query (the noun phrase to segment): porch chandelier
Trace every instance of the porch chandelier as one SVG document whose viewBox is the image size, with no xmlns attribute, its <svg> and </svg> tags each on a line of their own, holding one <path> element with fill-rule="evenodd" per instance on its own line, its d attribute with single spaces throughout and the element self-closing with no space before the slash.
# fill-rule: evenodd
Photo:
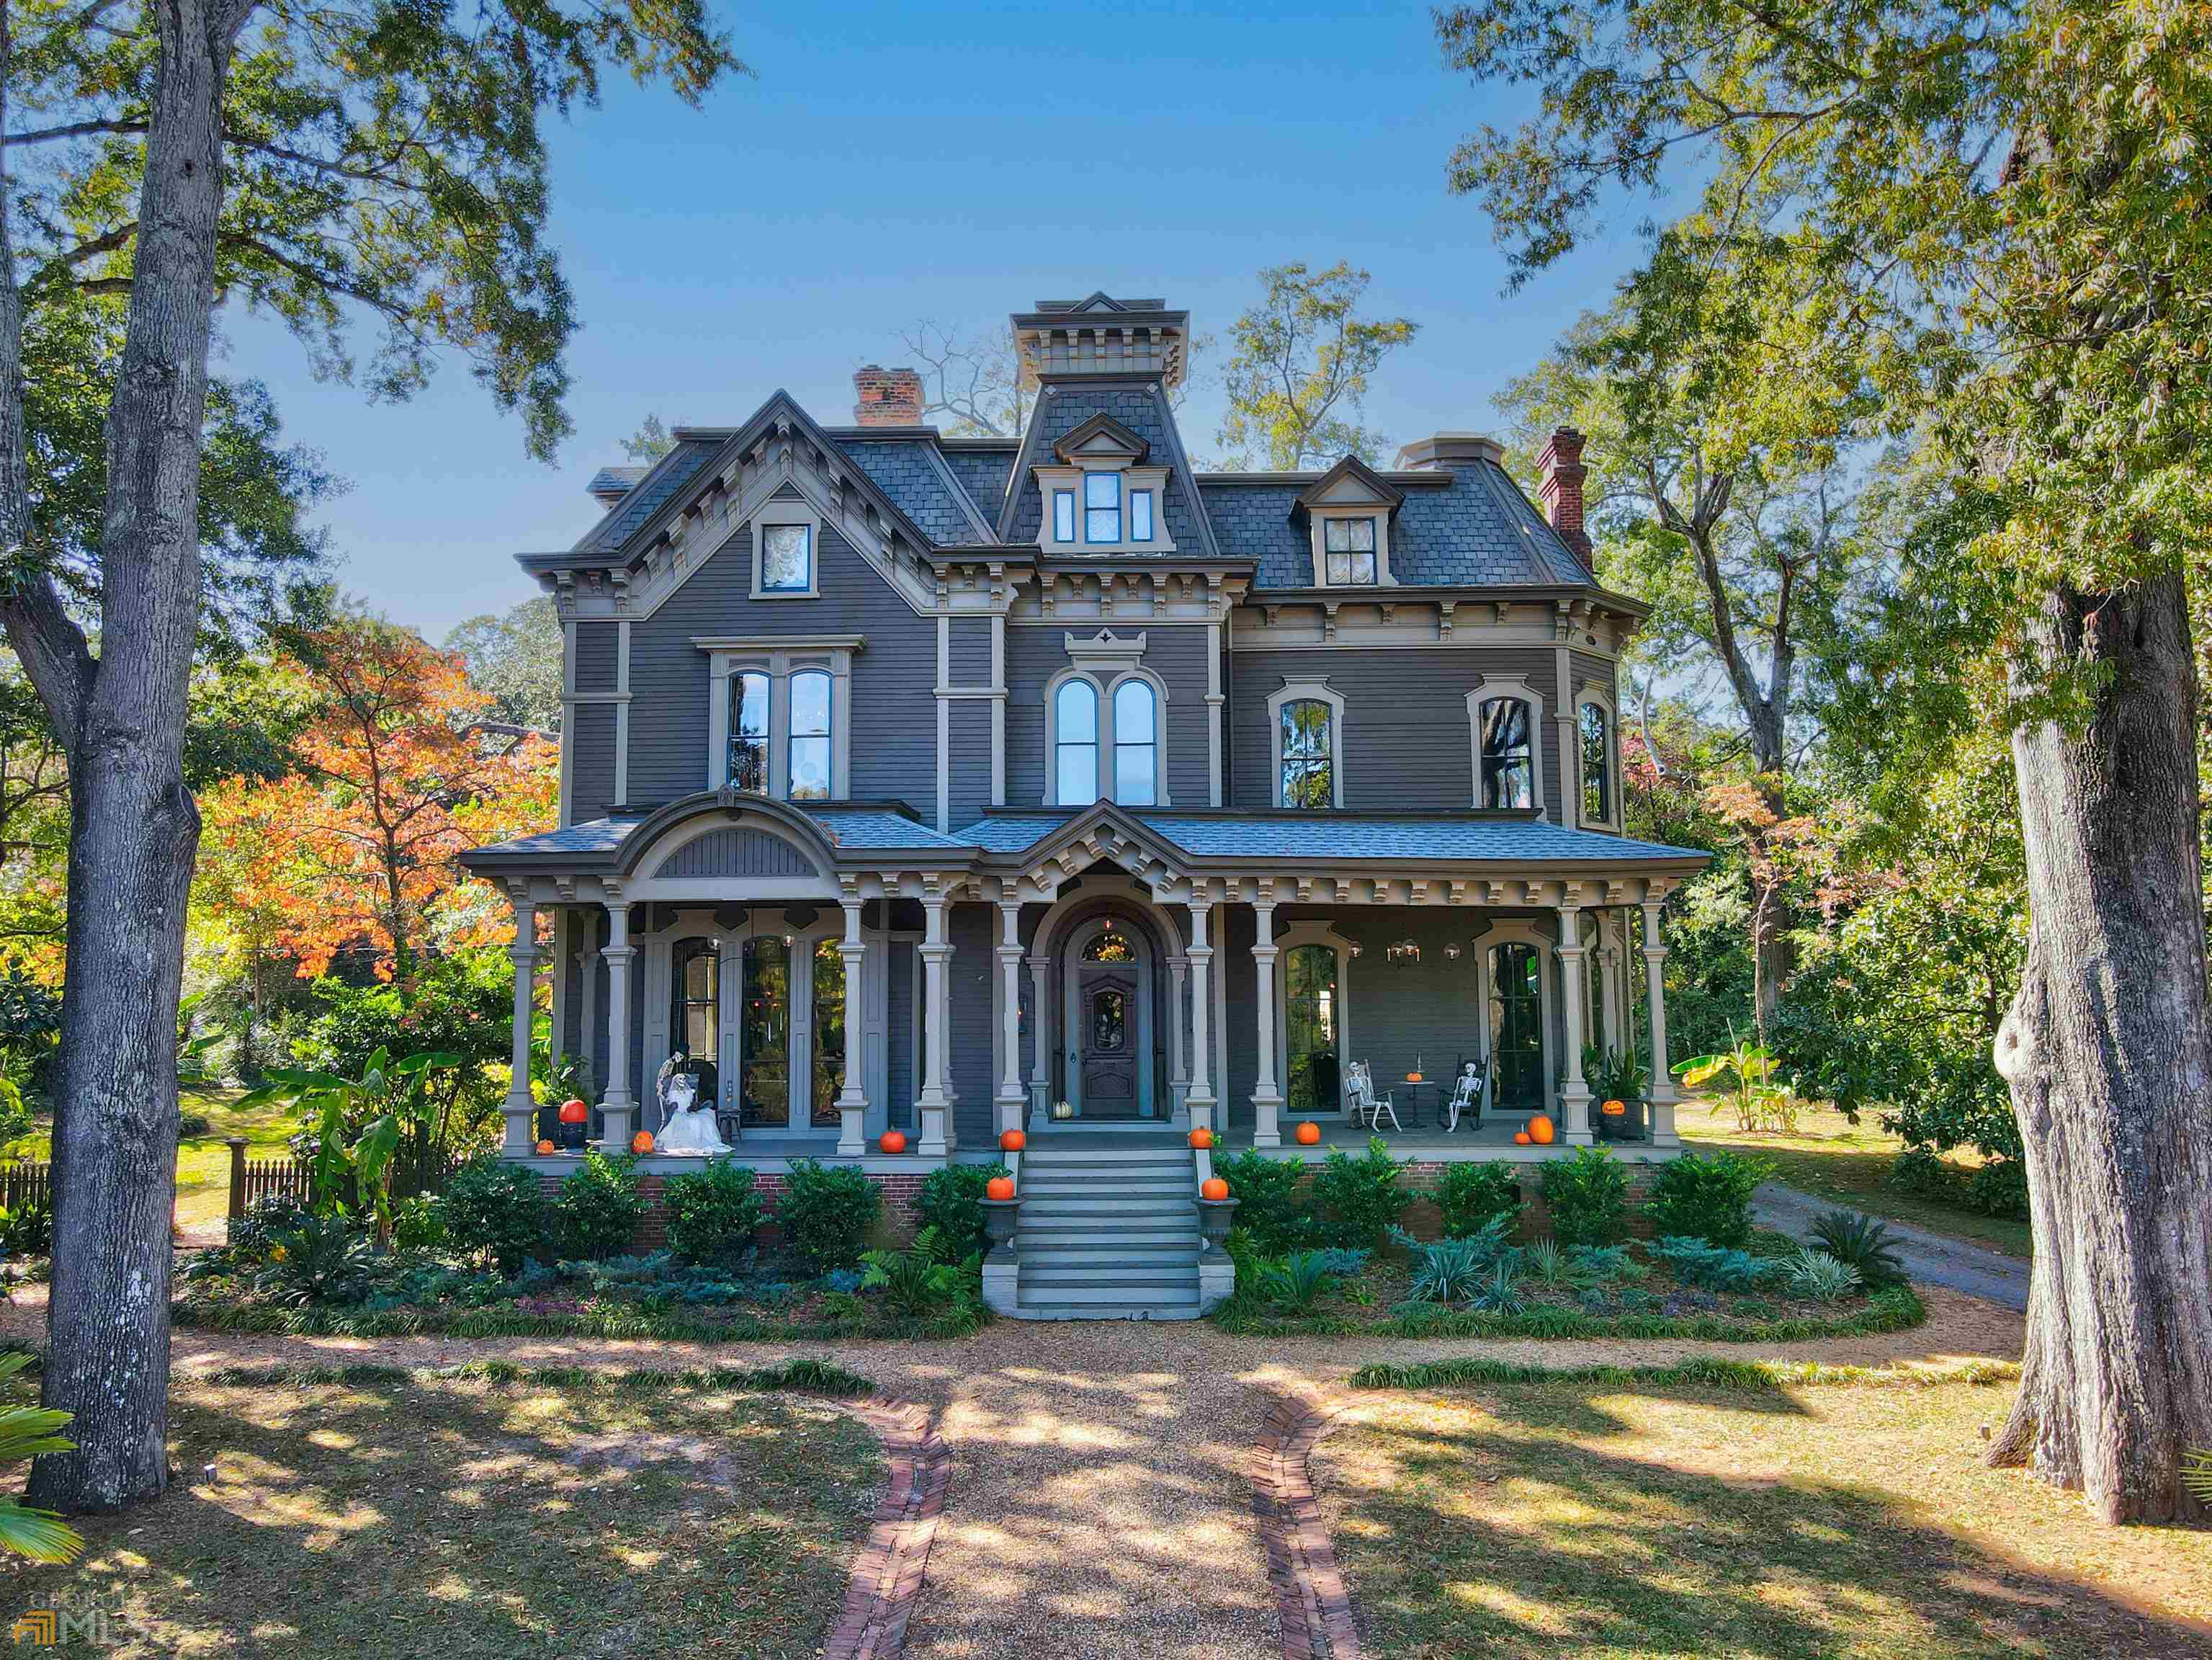
<svg viewBox="0 0 2212 1660">
<path fill-rule="evenodd" d="M 1387 956 L 1392 963 L 1418 963 L 1421 957 L 1421 950 L 1418 943 L 1410 937 L 1390 945 L 1387 949 Z"/>
</svg>

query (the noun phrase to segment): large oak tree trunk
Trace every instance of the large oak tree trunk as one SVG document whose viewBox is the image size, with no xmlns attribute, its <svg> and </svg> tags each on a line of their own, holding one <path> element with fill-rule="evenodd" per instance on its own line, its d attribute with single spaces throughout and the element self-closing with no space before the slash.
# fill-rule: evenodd
<svg viewBox="0 0 2212 1660">
<path fill-rule="evenodd" d="M 2049 595 L 2015 664 L 2016 689 L 2028 693 L 2067 671 L 2085 672 L 2093 702 L 2087 726 L 2055 717 L 2023 721 L 2013 732 L 2033 923 L 2022 982 L 1998 1037 L 1997 1055 L 2023 1129 L 2035 1245 L 2022 1386 L 2011 1416 L 1989 1452 L 1991 1463 L 2027 1465 L 2084 1495 L 2104 1521 L 2164 1521 L 2195 1511 L 2177 1478 L 2183 1450 L 2212 1444 L 2212 1098 L 2199 862 L 2195 681 L 2182 583 L 2170 575 L 2125 593 Z"/>
<path fill-rule="evenodd" d="M 56 723 L 70 734 L 72 812 L 64 1014 L 54 1142 L 56 1231 L 44 1403 L 71 1413 L 77 1451 L 36 1460 L 28 1492 L 35 1503 L 70 1512 L 116 1508 L 159 1493 L 166 1486 L 171 1230 L 177 1126 L 175 1043 L 186 900 L 199 825 L 180 765 L 200 585 L 197 497 L 221 182 L 219 106 L 232 40 L 242 13 L 174 0 L 155 9 L 160 47 L 125 349 L 106 430 L 107 488 L 101 547 L 100 660 L 78 677 L 77 702 Z"/>
</svg>

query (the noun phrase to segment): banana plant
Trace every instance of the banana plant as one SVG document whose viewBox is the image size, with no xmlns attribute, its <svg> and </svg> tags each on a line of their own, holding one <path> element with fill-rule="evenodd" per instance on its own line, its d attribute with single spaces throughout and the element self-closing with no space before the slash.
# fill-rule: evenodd
<svg viewBox="0 0 2212 1660">
<path fill-rule="evenodd" d="M 48 1511 L 27 1507 L 11 1495 L 0 1495 L 0 1549 L 40 1562 L 66 1563 L 74 1560 L 85 1547 L 82 1536 Z M 0 1465 L 14 1464 L 45 1453 L 74 1451 L 76 1444 L 56 1433 L 71 1420 L 68 1412 L 25 1406 L 0 1408 Z M 0 1385 L 3 1385 L 33 1359 L 27 1353 L 0 1358 Z"/>
<path fill-rule="evenodd" d="M 1778 1059 L 1764 1046 L 1738 1039 L 1731 1049 L 1693 1058 L 1682 1064 L 1680 1075 L 1683 1085 L 1695 1089 L 1726 1073 L 1733 1074 L 1727 1093 L 1711 1109 L 1717 1114 L 1724 1105 L 1735 1108 L 1741 1130 L 1752 1132 L 1771 1128 L 1794 1128 L 1799 1101 L 1792 1086 L 1775 1081 Z"/>
<path fill-rule="evenodd" d="M 380 1046 L 370 1057 L 359 1079 L 318 1070 L 280 1069 L 270 1072 L 269 1083 L 240 1101 L 241 1108 L 273 1104 L 293 1105 L 302 1113 L 308 1150 L 309 1208 L 319 1214 L 369 1214 L 382 1231 L 391 1225 L 390 1168 L 402 1134 L 394 1098 L 432 1069 L 465 1065 L 465 1056 L 437 1051 L 394 1059 Z"/>
</svg>

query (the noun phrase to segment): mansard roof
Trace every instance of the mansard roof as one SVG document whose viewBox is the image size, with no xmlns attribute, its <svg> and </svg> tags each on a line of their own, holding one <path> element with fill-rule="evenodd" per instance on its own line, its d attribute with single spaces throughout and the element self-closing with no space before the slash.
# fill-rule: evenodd
<svg viewBox="0 0 2212 1660">
<path fill-rule="evenodd" d="M 1036 541 L 1042 521 L 1042 502 L 1032 470 L 1054 452 L 1054 447 L 1103 414 L 1149 446 L 1157 460 L 1166 462 L 1170 475 L 1163 494 L 1162 515 L 1170 537 L 1183 554 L 1212 560 L 1236 554 L 1221 547 L 1200 504 L 1196 480 L 1181 442 L 1164 388 L 1157 376 L 1126 379 L 1086 379 L 1043 384 L 1012 471 L 1009 494 L 998 521 L 999 540 L 1011 544 Z"/>
<path fill-rule="evenodd" d="M 939 545 L 986 543 L 994 540 L 992 515 L 988 518 L 936 443 L 933 433 L 921 437 L 858 437 L 842 429 L 831 429 L 830 437 Z"/>
<path fill-rule="evenodd" d="M 1389 482 L 1355 454 L 1347 454 L 1297 495 L 1297 504 L 1310 510 L 1342 498 L 1341 486 L 1347 479 L 1364 492 L 1368 501 L 1388 506 L 1394 513 L 1405 499 L 1404 490 Z"/>
</svg>

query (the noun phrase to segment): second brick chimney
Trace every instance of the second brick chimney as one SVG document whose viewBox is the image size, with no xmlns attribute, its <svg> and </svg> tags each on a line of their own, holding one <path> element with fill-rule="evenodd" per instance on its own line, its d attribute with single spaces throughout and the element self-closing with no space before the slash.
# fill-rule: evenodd
<svg viewBox="0 0 2212 1660">
<path fill-rule="evenodd" d="M 886 368 L 870 363 L 855 371 L 854 380 L 855 392 L 854 421 L 860 427 L 919 425 L 922 413 L 922 382 L 919 373 L 909 368 Z"/>
<path fill-rule="evenodd" d="M 1541 504 L 1546 516 L 1565 544 L 1585 562 L 1591 553 L 1591 544 L 1584 526 L 1584 467 L 1582 461 L 1585 436 L 1569 426 L 1556 429 L 1540 459 Z"/>
</svg>

